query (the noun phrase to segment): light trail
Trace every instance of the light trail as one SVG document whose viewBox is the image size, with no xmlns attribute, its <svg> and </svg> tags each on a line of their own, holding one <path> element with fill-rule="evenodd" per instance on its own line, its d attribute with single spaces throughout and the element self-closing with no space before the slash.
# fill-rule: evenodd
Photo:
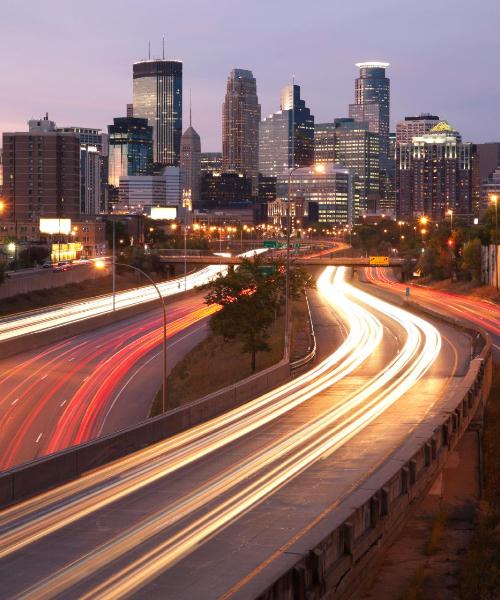
<svg viewBox="0 0 500 600">
<path fill-rule="evenodd" d="M 87 556 L 63 569 L 48 581 L 42 582 L 26 592 L 26 597 L 35 590 L 38 598 L 49 598 L 118 557 L 185 516 L 187 511 L 193 511 L 226 494 L 244 479 L 259 477 L 229 498 L 222 497 L 220 505 L 192 523 L 91 591 L 87 597 L 121 597 L 142 586 L 176 561 L 289 480 L 327 452 L 331 452 L 344 443 L 384 411 L 414 385 L 430 366 L 439 352 L 440 338 L 436 330 L 426 322 L 379 300 L 376 307 L 395 320 L 408 334 L 403 350 L 380 374 L 339 407 L 334 407 L 285 438 L 280 440 L 213 481 L 206 483 L 205 487 L 111 541 Z M 358 304 L 363 302 L 373 306 L 373 298 L 340 281 L 336 276 L 335 301 L 349 309 L 350 325 L 364 312 L 367 317 L 365 324 L 376 342 L 382 325 Z M 2 555 L 25 545 L 26 539 L 6 539 L 2 536 Z M 54 522 L 49 530 L 24 532 L 35 536 L 31 541 L 59 528 Z M 323 293 L 327 288 L 326 282 L 320 278 L 319 286 Z M 264 468 L 272 468 L 269 472 L 259 475 Z M 356 304 L 347 297 L 356 297 Z M 11 543 L 10 550 L 4 546 Z M 370 352 L 374 349 L 368 344 Z"/>
<path fill-rule="evenodd" d="M 0 342 L 21 336 L 38 332 L 112 312 L 112 294 L 107 294 L 96 298 L 64 304 L 10 316 L 0 320 Z M 157 292 L 151 284 L 141 287 L 115 293 L 115 304 L 116 310 L 120 310 L 158 299 Z M 186 289 L 191 290 L 207 283 L 219 274 L 227 272 L 227 265 L 222 264 L 218 265 L 211 265 L 187 276 L 186 281 Z M 184 277 L 158 284 L 159 289 L 163 297 L 167 297 L 184 292 Z M 265 252 L 268 249 L 257 249 L 241 254 L 240 256 L 248 257 Z"/>
</svg>

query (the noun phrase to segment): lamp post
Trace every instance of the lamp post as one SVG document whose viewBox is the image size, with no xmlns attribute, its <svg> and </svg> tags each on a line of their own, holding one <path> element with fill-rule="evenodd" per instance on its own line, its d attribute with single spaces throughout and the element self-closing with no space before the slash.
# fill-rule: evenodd
<svg viewBox="0 0 500 600">
<path fill-rule="evenodd" d="M 453 211 L 454 210 L 450 209 L 447 212 L 447 213 L 450 217 L 450 227 L 452 233 L 453 231 Z"/>
<path fill-rule="evenodd" d="M 498 260 L 498 238 L 497 240 L 498 232 L 498 197 L 495 193 L 491 195 L 491 200 L 495 207 L 495 262 L 496 284 L 496 291 L 499 292 L 499 272 L 498 274 L 499 269 Z"/>
<path fill-rule="evenodd" d="M 289 300 L 290 282 L 289 278 L 290 264 L 290 252 L 291 230 L 291 213 L 290 209 L 291 195 L 291 182 L 292 174 L 300 167 L 294 167 L 289 170 L 288 179 L 288 195 L 287 200 L 286 223 L 286 237 L 287 241 L 286 258 L 285 297 L 285 350 L 288 356 L 289 330 Z"/>
<path fill-rule="evenodd" d="M 186 293 L 187 287 L 187 228 L 186 219 L 185 217 L 184 228 L 184 290 Z"/>
<path fill-rule="evenodd" d="M 127 267 L 143 275 L 154 287 L 159 297 L 163 314 L 163 377 L 162 400 L 162 412 L 166 412 L 166 394 L 167 372 L 167 321 L 165 304 L 161 293 L 158 287 L 151 277 L 142 270 L 132 265 L 124 263 L 121 266 Z M 94 264 L 97 269 L 104 269 L 106 265 L 103 260 L 96 260 Z M 114 266 L 114 259 L 113 264 Z M 113 305 L 114 307 L 114 300 Z"/>
</svg>

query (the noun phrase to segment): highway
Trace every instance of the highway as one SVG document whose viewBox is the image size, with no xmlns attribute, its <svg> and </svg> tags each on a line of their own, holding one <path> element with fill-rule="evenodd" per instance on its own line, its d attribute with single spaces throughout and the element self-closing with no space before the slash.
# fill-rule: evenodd
<svg viewBox="0 0 500 600">
<path fill-rule="evenodd" d="M 326 268 L 311 301 L 320 349 L 330 339 L 333 326 L 341 343 L 308 372 L 261 397 L 213 420 L 93 472 L 78 480 L 0 512 L 0 598 L 174 598 L 179 599 L 252 598 L 271 576 L 274 566 L 294 559 L 286 554 L 289 545 L 364 481 L 424 421 L 439 412 L 440 400 L 459 382 L 468 365 L 470 340 L 466 335 L 440 323 L 429 322 L 367 294 L 348 283 L 346 269 Z"/>
<path fill-rule="evenodd" d="M 137 423 L 147 418 L 151 403 L 161 383 L 163 324 L 161 313 L 158 309 L 46 346 L 39 350 L 18 355 L 1 361 L 0 387 L 2 394 L 0 401 L 0 471 L 61 449 Z M 207 329 L 206 319 L 216 308 L 204 306 L 203 293 L 168 304 L 168 371 L 193 347 L 204 337 Z"/>
<path fill-rule="evenodd" d="M 473 298 L 467 296 L 425 287 L 417 284 L 399 282 L 390 269 L 370 268 L 365 270 L 366 277 L 369 282 L 373 283 L 401 296 L 405 296 L 406 288 L 410 288 L 410 299 L 416 299 L 421 303 L 443 314 L 470 321 L 472 325 L 478 325 L 487 331 L 492 339 L 493 354 L 495 362 L 500 362 L 500 306 L 490 301 Z"/>
</svg>

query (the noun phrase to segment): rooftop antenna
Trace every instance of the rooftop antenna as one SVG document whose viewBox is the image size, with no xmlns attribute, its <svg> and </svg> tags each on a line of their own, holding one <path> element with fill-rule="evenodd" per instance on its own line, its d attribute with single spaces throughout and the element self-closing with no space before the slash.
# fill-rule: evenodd
<svg viewBox="0 0 500 600">
<path fill-rule="evenodd" d="M 191 128 L 192 124 L 192 112 L 191 95 L 191 89 L 190 87 L 189 94 L 189 125 Z"/>
<path fill-rule="evenodd" d="M 149 40 L 148 42 L 148 60 L 152 59 L 151 58 L 151 44 Z"/>
<path fill-rule="evenodd" d="M 162 39 L 162 52 L 163 60 L 165 60 L 165 36 L 163 36 Z"/>
</svg>

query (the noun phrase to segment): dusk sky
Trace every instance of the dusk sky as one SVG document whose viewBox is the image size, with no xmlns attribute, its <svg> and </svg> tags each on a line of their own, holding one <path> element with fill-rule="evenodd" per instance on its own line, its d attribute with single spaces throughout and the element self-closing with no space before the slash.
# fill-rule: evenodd
<svg viewBox="0 0 500 600">
<path fill-rule="evenodd" d="M 431 112 L 450 121 L 468 142 L 500 141 L 500 80 L 498 28 L 500 13 L 500 0 L 483 0 L 473 3 L 463 0 L 423 0 L 408 3 L 397 0 L 342 2 L 335 0 L 296 1 L 188 0 L 87 0 L 83 3 L 66 0 L 1 0 L 2 32 L 0 39 L 0 131 L 27 130 L 26 121 L 46 113 L 60 126 L 70 125 L 105 128 L 116 116 L 124 116 L 126 103 L 132 100 L 132 62 L 146 57 L 149 38 L 153 56 L 160 56 L 162 35 L 166 36 L 167 56 L 184 61 L 184 129 L 188 124 L 189 88 L 192 88 L 193 124 L 201 136 L 203 152 L 221 150 L 221 108 L 227 76 L 232 67 L 251 69 L 256 77 L 263 117 L 279 108 L 279 91 L 294 75 L 317 123 L 348 115 L 348 105 L 354 98 L 355 61 L 382 60 L 392 63 L 387 72 L 391 80 L 391 127 L 406 115 Z"/>
</svg>

